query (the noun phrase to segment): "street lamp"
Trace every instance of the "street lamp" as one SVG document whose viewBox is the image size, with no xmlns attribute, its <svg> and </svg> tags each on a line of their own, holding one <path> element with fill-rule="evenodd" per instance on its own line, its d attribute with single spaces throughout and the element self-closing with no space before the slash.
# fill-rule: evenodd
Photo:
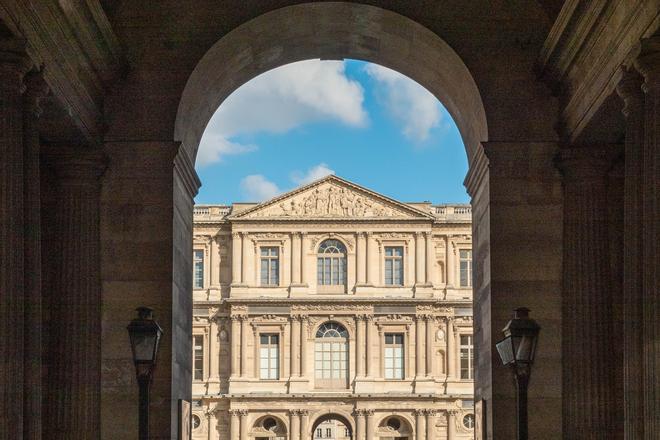
<svg viewBox="0 0 660 440">
<path fill-rule="evenodd" d="M 529 318 L 529 309 L 523 307 L 515 309 L 513 319 L 509 321 L 503 331 L 505 338 L 496 344 L 497 349 L 503 363 L 511 368 L 514 376 L 517 388 L 517 440 L 528 440 L 527 390 L 531 371 L 531 367 L 534 360 L 540 327 L 533 319 Z"/>
<path fill-rule="evenodd" d="M 149 436 L 149 388 L 155 367 L 157 354 L 160 340 L 163 334 L 163 330 L 153 318 L 153 311 L 146 307 L 140 307 L 136 309 L 139 317 L 131 321 L 127 328 L 129 334 L 136 371 L 137 380 L 139 385 L 139 440 L 147 440 Z"/>
</svg>

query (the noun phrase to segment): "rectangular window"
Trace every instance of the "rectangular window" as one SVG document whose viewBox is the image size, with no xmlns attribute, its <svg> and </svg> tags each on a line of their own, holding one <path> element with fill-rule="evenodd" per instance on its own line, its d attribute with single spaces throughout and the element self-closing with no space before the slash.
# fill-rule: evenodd
<svg viewBox="0 0 660 440">
<path fill-rule="evenodd" d="M 328 438 L 332 438 L 332 429 L 330 428 L 326 428 L 326 437 Z"/>
<path fill-rule="evenodd" d="M 385 379 L 404 379 L 404 342 L 403 344 L 404 334 L 385 334 Z"/>
<path fill-rule="evenodd" d="M 194 277 L 193 284 L 195 289 L 202 289 L 204 286 L 204 250 L 194 250 Z"/>
<path fill-rule="evenodd" d="M 461 379 L 473 379 L 473 361 L 474 357 L 473 346 L 473 335 L 460 335 L 460 351 L 461 373 Z"/>
<path fill-rule="evenodd" d="M 403 286 L 403 247 L 385 247 L 385 285 L 392 285 Z"/>
<path fill-rule="evenodd" d="M 266 380 L 275 380 L 279 379 L 279 334 L 260 334 L 260 378 Z"/>
<path fill-rule="evenodd" d="M 261 286 L 275 286 L 279 285 L 279 247 L 262 247 L 260 252 L 261 258 Z"/>
<path fill-rule="evenodd" d="M 472 287 L 472 250 L 460 250 L 460 285 L 463 287 Z"/>
<path fill-rule="evenodd" d="M 204 366 L 204 349 L 203 345 L 204 337 L 200 335 L 195 335 L 193 338 L 193 354 L 194 364 L 193 368 L 194 380 L 199 381 L 203 380 Z"/>
<path fill-rule="evenodd" d="M 317 428 L 316 433 L 316 437 L 318 438 L 322 438 L 322 428 Z"/>
</svg>

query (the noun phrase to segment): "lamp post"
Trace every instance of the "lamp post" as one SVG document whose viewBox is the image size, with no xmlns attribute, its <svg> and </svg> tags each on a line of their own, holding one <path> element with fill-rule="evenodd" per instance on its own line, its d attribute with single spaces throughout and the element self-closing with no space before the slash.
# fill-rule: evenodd
<svg viewBox="0 0 660 440">
<path fill-rule="evenodd" d="M 139 440 L 148 440 L 149 434 L 149 390 L 154 369 L 160 340 L 163 334 L 163 330 L 153 318 L 153 311 L 146 307 L 140 307 L 136 309 L 139 317 L 131 321 L 127 328 L 129 333 L 134 363 L 135 363 L 137 380 L 139 385 Z"/>
<path fill-rule="evenodd" d="M 538 339 L 540 327 L 533 319 L 529 318 L 529 309 L 523 307 L 515 309 L 513 319 L 509 321 L 503 330 L 505 338 L 496 344 L 497 349 L 504 365 L 509 366 L 513 373 L 517 389 L 517 440 L 528 440 L 527 391 Z"/>
</svg>

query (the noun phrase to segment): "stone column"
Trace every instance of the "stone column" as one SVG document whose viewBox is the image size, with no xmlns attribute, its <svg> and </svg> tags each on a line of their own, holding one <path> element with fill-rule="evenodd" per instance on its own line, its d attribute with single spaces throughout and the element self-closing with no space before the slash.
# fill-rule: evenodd
<svg viewBox="0 0 660 440">
<path fill-rule="evenodd" d="M 289 410 L 290 420 L 290 440 L 300 440 L 300 428 L 301 430 L 300 421 L 300 414 L 299 410 Z"/>
<path fill-rule="evenodd" d="M 643 239 L 642 249 L 643 260 L 642 295 L 644 299 L 642 313 L 643 339 L 644 343 L 642 371 L 644 386 L 643 400 L 644 410 L 645 439 L 660 438 L 660 386 L 657 373 L 660 369 L 660 293 L 660 220 L 660 156 L 660 37 L 656 36 L 642 41 L 641 53 L 636 64 L 645 81 L 643 88 L 645 95 L 644 111 L 645 117 L 645 134 L 642 157 L 642 219 Z"/>
<path fill-rule="evenodd" d="M 433 344 L 434 336 L 433 338 L 434 324 L 434 316 L 430 315 L 425 316 L 426 326 L 426 376 L 428 377 L 433 376 L 433 361 L 434 357 L 433 352 Z"/>
<path fill-rule="evenodd" d="M 239 440 L 240 430 L 240 410 L 232 409 L 234 410 L 229 410 L 230 418 L 230 440 Z"/>
<path fill-rule="evenodd" d="M 301 238 L 300 233 L 296 232 L 291 234 L 291 284 L 297 285 L 301 283 Z"/>
<path fill-rule="evenodd" d="M 361 409 L 356 409 L 354 412 L 356 423 L 356 435 L 355 440 L 365 440 L 365 411 Z"/>
<path fill-rule="evenodd" d="M 356 345 L 355 349 L 356 357 L 356 377 L 363 377 L 365 369 L 364 368 L 364 359 L 365 337 L 365 321 L 364 316 L 360 315 L 355 316 L 356 324 Z"/>
<path fill-rule="evenodd" d="M 447 366 L 447 373 L 449 377 L 455 379 L 456 377 L 456 359 L 458 356 L 457 350 L 455 344 L 455 337 L 454 332 L 453 317 L 447 317 L 446 337 L 447 341 L 447 354 L 446 358 Z"/>
<path fill-rule="evenodd" d="M 250 265 L 249 256 L 250 255 L 249 248 L 249 239 L 247 233 L 243 232 L 242 234 L 241 247 L 242 258 L 241 265 L 241 279 L 243 285 L 248 285 L 253 281 L 249 279 L 249 269 Z"/>
<path fill-rule="evenodd" d="M 450 234 L 446 239 L 446 250 L 447 254 L 446 259 L 447 283 L 447 287 L 455 287 L 456 283 L 456 259 L 454 246 L 451 240 Z"/>
<path fill-rule="evenodd" d="M 24 375 L 23 347 L 24 341 L 23 325 L 24 313 L 24 226 L 23 185 L 24 181 L 23 156 L 23 116 L 21 90 L 23 86 L 22 79 L 29 67 L 29 60 L 24 54 L 24 44 L 17 40 L 4 40 L 0 41 L 0 291 L 2 298 L 0 305 L 0 386 L 1 399 L 0 404 L 0 438 L 23 438 L 23 380 L 18 378 Z"/>
<path fill-rule="evenodd" d="M 42 342 L 43 316 L 42 311 L 42 289 L 41 226 L 40 142 L 37 123 L 41 113 L 39 101 L 47 92 L 47 87 L 41 74 L 34 73 L 26 76 L 25 80 L 26 88 L 23 101 L 24 155 L 24 213 L 25 239 L 24 244 L 25 292 L 24 344 L 25 348 L 24 383 L 24 414 L 29 414 L 29 420 L 25 420 L 23 438 L 27 440 L 42 440 L 42 427 L 41 429 L 43 391 L 42 374 L 43 351 Z"/>
<path fill-rule="evenodd" d="M 300 251 L 301 255 L 300 258 L 301 284 L 308 285 L 308 282 L 306 272 L 307 269 L 306 264 L 306 252 L 308 244 L 307 236 L 307 232 L 301 232 L 300 237 L 301 235 L 301 244 Z"/>
<path fill-rule="evenodd" d="M 210 332 L 209 336 L 210 342 L 209 347 L 210 367 L 209 369 L 210 373 L 209 378 L 213 381 L 219 381 L 219 339 L 217 317 L 214 316 L 210 318 Z"/>
<path fill-rule="evenodd" d="M 240 334 L 240 315 L 233 315 L 230 317 L 231 321 L 231 377 L 235 377 L 239 376 L 240 372 L 240 343 L 241 339 Z"/>
<path fill-rule="evenodd" d="M 232 267 L 232 285 L 238 285 L 242 284 L 242 272 L 241 268 L 242 262 L 242 247 L 241 234 L 238 232 L 232 232 L 232 259 L 231 263 Z"/>
<path fill-rule="evenodd" d="M 241 440 L 248 439 L 248 424 L 247 422 L 248 410 L 239 410 L 240 418 L 240 438 Z"/>
<path fill-rule="evenodd" d="M 356 264 L 357 266 L 357 284 L 362 285 L 366 284 L 366 268 L 367 264 L 366 251 L 367 253 L 366 235 L 363 233 L 357 233 L 357 242 L 356 246 L 357 252 Z"/>
<path fill-rule="evenodd" d="M 208 434 L 208 440 L 217 440 L 217 418 L 216 411 L 210 409 L 206 414 L 207 418 Z"/>
<path fill-rule="evenodd" d="M 365 410 L 366 423 L 366 439 L 369 440 L 376 440 L 374 436 L 374 410 L 370 409 L 366 409 L 368 410 Z"/>
<path fill-rule="evenodd" d="M 461 378 L 461 366 L 460 349 L 461 345 L 460 334 L 459 329 L 455 327 L 454 335 L 455 341 L 455 368 L 457 380 Z"/>
<path fill-rule="evenodd" d="M 417 232 L 415 235 L 415 261 L 416 275 L 415 284 L 420 285 L 425 284 L 425 249 L 424 236 L 422 232 Z"/>
<path fill-rule="evenodd" d="M 309 411 L 304 409 L 299 411 L 301 417 L 300 430 L 300 439 L 302 440 L 306 440 L 310 439 L 309 424 Z"/>
<path fill-rule="evenodd" d="M 307 349 L 308 341 L 307 334 L 308 322 L 309 320 L 307 316 L 301 316 L 300 319 L 300 376 L 304 378 L 307 374 Z"/>
<path fill-rule="evenodd" d="M 56 439 L 97 439 L 100 433 L 101 327 L 100 242 L 100 219 L 99 215 L 100 177 L 105 168 L 105 159 L 100 151 L 90 148 L 58 148 L 56 154 L 45 154 L 45 162 L 55 178 L 53 225 L 54 240 L 49 268 L 52 268 L 51 279 L 51 300 L 48 306 L 50 322 L 54 324 L 49 327 L 47 380 L 46 415 L 44 425 L 44 437 Z"/>
<path fill-rule="evenodd" d="M 367 284 L 373 286 L 379 284 L 377 277 L 378 262 L 377 259 L 377 248 L 375 240 L 371 232 L 366 232 L 367 250 Z"/>
<path fill-rule="evenodd" d="M 373 360 L 373 336 L 374 332 L 373 325 L 373 315 L 369 315 L 365 317 L 366 327 L 366 345 L 365 349 L 366 367 L 366 373 L 368 377 L 374 377 L 374 366 L 375 364 Z"/>
<path fill-rule="evenodd" d="M 299 371 L 300 363 L 299 353 L 300 345 L 300 338 L 301 332 L 300 327 L 300 320 L 299 316 L 291 316 L 291 350 L 290 354 L 291 358 L 291 377 L 300 377 L 300 369 Z"/>
<path fill-rule="evenodd" d="M 448 410 L 447 413 L 447 440 L 456 440 L 456 418 L 457 410 Z"/>
<path fill-rule="evenodd" d="M 424 321 L 423 316 L 419 315 L 416 318 L 416 337 L 415 335 L 416 343 L 416 375 L 418 378 L 422 377 L 426 375 L 425 369 L 424 350 L 424 344 L 425 334 Z"/>
<path fill-rule="evenodd" d="M 608 148 L 582 148 L 562 149 L 560 166 L 564 176 L 564 267 L 562 332 L 563 366 L 563 428 L 565 438 L 610 438 L 611 433 L 616 431 L 617 409 L 614 403 L 616 396 L 613 380 L 613 369 L 602 367 L 611 363 L 611 350 L 610 343 L 614 330 L 612 320 L 612 295 L 610 284 L 607 218 L 607 174 L 613 158 Z"/>
<path fill-rule="evenodd" d="M 643 238 L 642 212 L 643 194 L 642 182 L 643 170 L 643 160 L 642 156 L 644 137 L 644 96 L 642 90 L 643 77 L 631 70 L 624 70 L 622 79 L 617 88 L 618 93 L 625 103 L 623 110 L 626 122 L 625 144 L 624 225 L 623 290 L 622 288 L 624 323 L 623 333 L 624 367 L 623 371 L 624 391 L 623 399 L 624 411 L 624 430 L 626 439 L 643 439 L 645 417 L 643 400 L 644 386 L 643 376 L 640 372 L 643 356 L 643 317 L 642 268 L 644 264 L 642 252 Z"/>
<path fill-rule="evenodd" d="M 241 345 L 240 349 L 241 357 L 241 368 L 240 377 L 247 377 L 248 373 L 247 362 L 247 345 L 248 327 L 247 329 L 248 321 L 248 316 L 244 315 L 241 318 Z"/>
<path fill-rule="evenodd" d="M 433 285 L 433 271 L 435 259 L 435 249 L 433 241 L 433 236 L 432 232 L 425 232 L 426 257 L 425 255 L 426 284 Z"/>
<path fill-rule="evenodd" d="M 430 410 L 426 410 L 427 424 L 427 440 L 435 440 L 436 429 L 437 417 L 437 411 L 433 409 L 428 409 Z M 482 439 L 477 439 L 480 440 Z"/>
<path fill-rule="evenodd" d="M 415 409 L 414 412 L 416 419 L 416 440 L 426 440 L 426 422 L 425 411 L 421 409 Z"/>
</svg>

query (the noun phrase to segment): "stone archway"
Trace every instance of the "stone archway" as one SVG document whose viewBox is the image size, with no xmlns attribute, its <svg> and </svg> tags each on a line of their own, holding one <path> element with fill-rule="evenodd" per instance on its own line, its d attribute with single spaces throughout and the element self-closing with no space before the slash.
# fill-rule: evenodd
<svg viewBox="0 0 660 440">
<path fill-rule="evenodd" d="M 346 437 L 350 440 L 355 439 L 355 429 L 352 422 L 349 417 L 339 412 L 328 412 L 317 417 L 311 424 L 311 428 L 304 436 L 301 440 L 311 440 L 315 438 L 315 432 L 319 427 L 321 425 L 327 422 L 335 421 L 347 428 L 349 436 L 337 437 L 342 438 Z"/>
</svg>

